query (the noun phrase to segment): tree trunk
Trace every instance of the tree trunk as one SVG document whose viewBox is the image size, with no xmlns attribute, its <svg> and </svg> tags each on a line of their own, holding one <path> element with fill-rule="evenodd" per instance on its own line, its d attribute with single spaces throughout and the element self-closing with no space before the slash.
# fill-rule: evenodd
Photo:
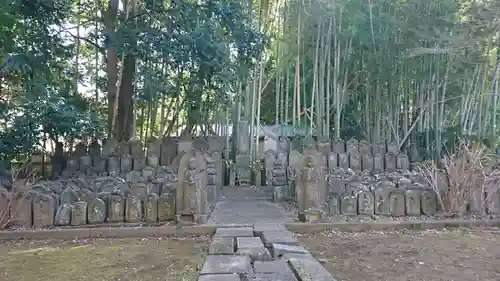
<svg viewBox="0 0 500 281">
<path fill-rule="evenodd" d="M 118 61 L 117 48 L 113 45 L 115 42 L 115 27 L 118 10 L 119 0 L 111 0 L 109 2 L 107 10 L 103 13 L 104 15 L 105 33 L 109 41 L 109 45 L 106 53 L 107 73 L 107 80 L 108 102 L 108 136 L 112 136 L 112 125 L 113 113 L 115 109 L 116 88 L 118 67 Z"/>
<path fill-rule="evenodd" d="M 133 99 L 134 87 L 133 82 L 135 74 L 136 68 L 136 58 L 132 55 L 126 55 L 123 66 L 123 73 L 121 81 L 118 103 L 118 109 L 116 123 L 116 129 L 114 134 L 115 140 L 129 140 L 133 135 L 133 130 L 134 104 Z"/>
<path fill-rule="evenodd" d="M 122 68 L 123 67 L 118 96 L 118 105 L 116 119 L 116 125 L 114 134 L 114 138 L 119 141 L 128 140 L 133 137 L 135 128 L 134 123 L 134 80 L 136 69 L 136 59 L 134 55 L 129 53 L 124 56 Z M 130 1 L 131 6 L 128 18 L 133 19 L 136 24 L 136 4 L 135 0 Z M 134 47 L 137 43 L 136 38 L 133 38 L 131 44 Z"/>
</svg>

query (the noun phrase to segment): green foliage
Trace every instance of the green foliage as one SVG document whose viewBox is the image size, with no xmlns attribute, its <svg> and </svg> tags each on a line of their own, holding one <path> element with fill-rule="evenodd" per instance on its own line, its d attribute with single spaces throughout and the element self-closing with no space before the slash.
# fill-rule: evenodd
<svg viewBox="0 0 500 281">
<path fill-rule="evenodd" d="M 62 0 L 44 1 L 11 1 L 0 5 L 1 16 L 0 17 L 0 120 L 0 158 L 10 164 L 15 160 L 22 161 L 31 153 L 41 148 L 45 140 L 59 141 L 64 140 L 82 139 L 100 134 L 102 130 L 101 121 L 93 112 L 97 112 L 88 100 L 80 96 L 76 91 L 70 60 L 73 54 L 73 46 L 64 41 L 58 29 L 66 20 L 70 13 L 72 1 Z"/>
<path fill-rule="evenodd" d="M 137 16 L 125 20 L 125 11 L 119 10 L 115 29 L 107 29 L 105 20 L 108 3 L 104 1 L 94 2 L 79 2 L 68 0 L 43 0 L 29 1 L 15 0 L 0 3 L 0 117 L 0 137 L 2 144 L 1 157 L 9 161 L 17 157 L 22 157 L 40 148 L 45 140 L 69 141 L 104 135 L 103 125 L 107 109 L 106 87 L 107 73 L 105 57 L 107 48 L 114 46 L 118 51 L 118 59 L 124 54 L 134 56 L 137 66 L 133 79 L 135 96 L 140 114 L 137 125 L 159 128 L 157 124 L 150 124 L 146 117 L 159 113 L 158 101 L 182 97 L 184 114 L 194 123 L 210 115 L 223 104 L 229 107 L 233 101 L 231 95 L 237 82 L 247 79 L 257 57 L 263 52 L 266 42 L 264 35 L 252 24 L 246 1 L 234 0 L 212 1 L 137 1 Z M 77 51 L 78 55 L 78 74 L 75 67 Z M 75 24 L 80 25 L 80 34 L 76 32 Z M 81 92 L 82 87 L 86 94 L 93 92 L 92 98 Z"/>
</svg>

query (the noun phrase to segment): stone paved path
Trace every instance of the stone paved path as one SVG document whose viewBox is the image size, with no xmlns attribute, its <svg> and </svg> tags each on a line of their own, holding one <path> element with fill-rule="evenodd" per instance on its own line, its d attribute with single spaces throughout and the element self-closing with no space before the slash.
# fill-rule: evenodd
<svg viewBox="0 0 500 281">
<path fill-rule="evenodd" d="M 284 225 L 276 224 L 258 224 L 252 227 L 218 228 L 211 243 L 208 255 L 201 271 L 198 281 L 335 281 L 331 274 L 315 259 L 311 255 L 308 250 L 301 246 L 294 234 L 285 229 Z"/>
<path fill-rule="evenodd" d="M 335 281 L 331 274 L 301 245 L 293 233 L 287 230 L 282 224 L 290 220 L 286 215 L 284 210 L 277 205 L 268 201 L 273 196 L 266 187 L 224 187 L 207 223 L 221 225 L 239 225 L 239 227 L 219 227 L 213 237 L 207 257 L 202 268 L 198 281 Z"/>
</svg>

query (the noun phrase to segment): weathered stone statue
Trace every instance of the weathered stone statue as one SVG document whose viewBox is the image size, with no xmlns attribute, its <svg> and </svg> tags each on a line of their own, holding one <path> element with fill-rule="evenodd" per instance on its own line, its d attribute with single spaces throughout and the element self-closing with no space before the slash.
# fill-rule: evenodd
<svg viewBox="0 0 500 281">
<path fill-rule="evenodd" d="M 322 170 L 322 159 L 317 157 L 315 154 L 309 154 L 305 156 L 304 167 L 301 171 L 300 177 L 297 184 L 297 193 L 299 209 L 299 219 L 309 221 L 320 220 L 324 215 L 325 211 L 327 182 Z"/>
<path fill-rule="evenodd" d="M 180 162 L 178 173 L 179 180 L 176 192 L 176 220 L 181 223 L 185 222 L 204 223 L 207 218 L 208 209 L 207 194 L 207 174 L 206 165 L 207 165 L 202 153 L 192 150 L 185 154 L 184 154 Z"/>
</svg>

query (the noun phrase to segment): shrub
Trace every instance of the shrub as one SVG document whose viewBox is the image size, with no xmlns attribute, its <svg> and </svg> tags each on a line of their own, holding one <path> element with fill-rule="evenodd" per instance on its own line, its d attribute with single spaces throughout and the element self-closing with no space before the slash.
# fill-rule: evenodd
<svg viewBox="0 0 500 281">
<path fill-rule="evenodd" d="M 500 169 L 494 169 L 497 162 L 496 155 L 492 154 L 483 144 L 473 144 L 469 142 L 462 142 L 456 152 L 452 154 L 446 154 L 442 160 L 437 163 L 433 161 L 426 161 L 417 165 L 417 169 L 423 176 L 437 195 L 439 205 L 445 216 L 462 216 L 466 213 L 468 209 L 478 211 L 483 215 L 494 207 L 490 204 L 497 198 L 500 181 Z"/>
</svg>

